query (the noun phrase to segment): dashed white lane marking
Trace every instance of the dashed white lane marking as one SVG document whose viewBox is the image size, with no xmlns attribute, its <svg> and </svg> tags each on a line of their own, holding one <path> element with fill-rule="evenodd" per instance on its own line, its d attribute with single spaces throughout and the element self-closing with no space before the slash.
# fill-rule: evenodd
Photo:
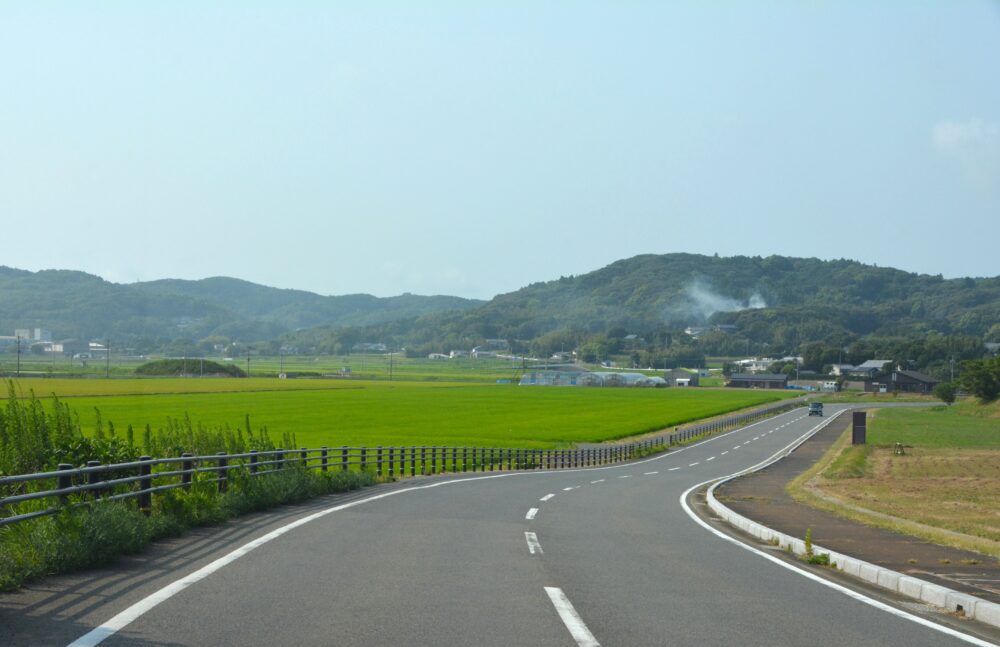
<svg viewBox="0 0 1000 647">
<path fill-rule="evenodd" d="M 571 487 L 567 487 L 563 488 L 563 491 L 570 491 L 578 488 L 580 486 L 569 486 Z"/>
<path fill-rule="evenodd" d="M 660 473 L 657 471 L 650 471 L 652 472 L 647 472 L 642 475 L 656 475 Z"/>
<path fill-rule="evenodd" d="M 527 513 L 525 519 L 528 520 L 533 520 L 538 512 L 538 508 L 530 508 Z"/>
<path fill-rule="evenodd" d="M 745 445 L 746 445 L 750 443 L 752 441 L 747 441 L 742 444 Z"/>
<path fill-rule="evenodd" d="M 721 452 L 721 455 L 725 455 L 729 453 L 729 450 Z"/>
<path fill-rule="evenodd" d="M 543 554 L 543 552 L 535 532 L 525 532 L 525 536 L 530 555 Z"/>
<path fill-rule="evenodd" d="M 545 590 L 562 620 L 569 631 L 572 637 L 579 647 L 600 647 L 599 643 L 587 627 L 580 616 L 561 589 L 556 587 L 545 587 Z"/>
<path fill-rule="evenodd" d="M 633 475 L 621 475 L 617 477 L 620 479 L 630 478 Z"/>
<path fill-rule="evenodd" d="M 761 436 L 756 436 L 752 439 L 754 440 L 758 440 L 760 437 Z"/>
<path fill-rule="evenodd" d="M 733 447 L 733 450 L 737 450 L 741 447 L 738 445 Z"/>
<path fill-rule="evenodd" d="M 689 467 L 692 467 L 700 464 L 700 462 L 696 462 L 689 464 Z"/>
<path fill-rule="evenodd" d="M 706 459 L 706 462 L 714 460 L 717 457 L 713 456 Z"/>
<path fill-rule="evenodd" d="M 605 479 L 598 479 L 590 482 L 592 483 L 590 484 L 595 484 L 600 483 L 605 481 Z"/>
<path fill-rule="evenodd" d="M 669 468 L 668 471 L 675 471 L 681 469 L 680 467 L 672 467 L 674 468 Z"/>
<path fill-rule="evenodd" d="M 555 496 L 554 492 L 546 495 L 541 498 L 540 499 L 541 502 L 545 502 L 553 498 Z"/>
</svg>

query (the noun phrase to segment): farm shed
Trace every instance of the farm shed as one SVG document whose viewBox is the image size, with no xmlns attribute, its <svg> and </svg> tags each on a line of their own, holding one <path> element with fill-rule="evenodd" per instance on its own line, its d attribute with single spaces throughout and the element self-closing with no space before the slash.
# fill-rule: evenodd
<svg viewBox="0 0 1000 647">
<path fill-rule="evenodd" d="M 931 393 L 940 380 L 915 371 L 893 371 L 891 374 L 865 381 L 864 391 L 871 393 L 888 392 Z"/>
<path fill-rule="evenodd" d="M 783 374 L 732 374 L 726 387 L 739 388 L 783 389 L 788 387 L 788 377 Z"/>
</svg>

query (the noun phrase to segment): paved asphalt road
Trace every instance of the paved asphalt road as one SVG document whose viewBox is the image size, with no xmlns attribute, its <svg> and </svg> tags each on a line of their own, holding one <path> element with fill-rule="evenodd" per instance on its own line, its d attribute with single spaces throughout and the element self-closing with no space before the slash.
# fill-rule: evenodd
<svg viewBox="0 0 1000 647">
<path fill-rule="evenodd" d="M 744 646 L 884 645 L 940 647 L 970 642 L 867 604 L 782 567 L 710 532 L 684 512 L 681 496 L 696 484 L 742 470 L 771 456 L 833 414 L 838 407 L 828 406 L 827 418 L 807 417 L 803 408 L 689 447 L 620 467 L 477 477 L 418 479 L 352 494 L 351 507 L 329 512 L 267 541 L 167 597 L 162 587 L 201 568 L 251 540 L 296 519 L 289 516 L 205 551 L 198 561 L 115 594 L 113 585 L 75 586 L 66 605 L 88 609 L 59 624 L 50 610 L 45 618 L 54 624 L 45 641 L 36 629 L 15 635 L 35 643 L 68 644 L 152 593 L 155 603 L 141 603 L 133 620 L 105 639 L 102 645 L 517 645 Z M 969 623 L 927 612 L 916 605 L 896 605 L 967 632 L 979 632 L 990 645 L 995 635 Z M 57 579 L 42 603 L 21 605 L 20 614 L 57 604 L 61 595 Z M 315 504 L 297 517 L 344 504 L 343 498 Z M 0 599 L 0 619 L 14 607 Z M 100 577 L 115 580 L 113 569 Z"/>
</svg>

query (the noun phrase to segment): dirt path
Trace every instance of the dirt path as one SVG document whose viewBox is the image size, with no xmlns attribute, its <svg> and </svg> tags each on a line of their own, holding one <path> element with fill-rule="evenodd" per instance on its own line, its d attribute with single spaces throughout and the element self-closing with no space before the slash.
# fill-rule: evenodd
<svg viewBox="0 0 1000 647">
<path fill-rule="evenodd" d="M 804 537 L 807 528 L 812 528 L 814 543 L 828 549 L 844 553 L 887 568 L 1000 603 L 1000 564 L 993 558 L 974 553 L 932 544 L 917 538 L 863 525 L 796 502 L 784 490 L 785 485 L 816 462 L 846 429 L 850 419 L 845 416 L 819 432 L 787 458 L 759 472 L 733 481 L 717 489 L 718 498 L 736 512 L 769 527 L 799 538 Z"/>
</svg>

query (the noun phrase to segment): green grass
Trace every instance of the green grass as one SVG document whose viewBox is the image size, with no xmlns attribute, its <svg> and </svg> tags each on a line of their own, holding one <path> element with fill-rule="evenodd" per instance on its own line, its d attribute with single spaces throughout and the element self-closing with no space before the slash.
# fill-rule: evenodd
<svg viewBox="0 0 1000 647">
<path fill-rule="evenodd" d="M 247 413 L 255 429 L 266 426 L 274 439 L 286 432 L 294 433 L 299 446 L 452 445 L 547 448 L 615 439 L 679 425 L 687 422 L 774 401 L 794 394 L 748 390 L 554 388 L 463 384 L 444 385 L 422 382 L 383 382 L 231 379 L 227 380 L 168 380 L 46 381 L 60 397 L 74 395 L 64 400 L 79 414 L 85 432 L 93 427 L 98 407 L 105 424 L 112 422 L 120 434 L 130 423 L 137 431 L 148 423 L 155 428 L 166 426 L 167 419 L 185 417 L 210 426 L 242 427 Z M 89 382 L 101 382 L 107 395 L 83 395 L 93 385 Z M 47 393 L 36 385 L 36 392 L 41 398 Z M 26 392 L 24 382 L 17 387 Z"/>
<path fill-rule="evenodd" d="M 884 446 L 896 443 L 927 448 L 1000 448 L 1000 404 L 983 406 L 971 401 L 964 401 L 949 407 L 880 409 L 873 417 L 868 426 L 868 440 L 871 444 Z"/>
</svg>

